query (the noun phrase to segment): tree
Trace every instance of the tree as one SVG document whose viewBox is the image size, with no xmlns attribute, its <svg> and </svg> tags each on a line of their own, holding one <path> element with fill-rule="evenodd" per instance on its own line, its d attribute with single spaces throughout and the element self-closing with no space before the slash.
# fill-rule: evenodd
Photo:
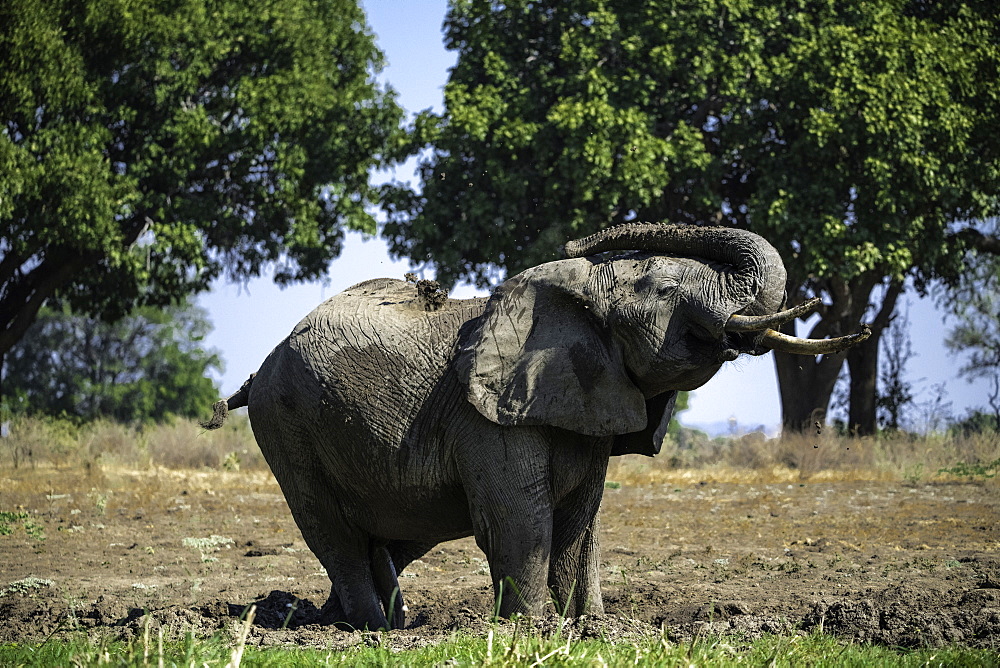
<svg viewBox="0 0 1000 668">
<path fill-rule="evenodd" d="M 221 362 L 216 354 L 203 349 L 203 340 L 211 329 L 204 309 L 186 304 L 162 309 L 144 307 L 112 324 L 68 311 L 44 308 L 24 338 L 9 352 L 3 380 L 11 396 L 11 409 L 18 413 L 67 416 L 84 420 L 106 417 L 123 422 L 161 421 L 170 415 L 196 417 L 218 397 L 217 389 L 207 374 L 211 368 L 221 369 Z"/>
<path fill-rule="evenodd" d="M 959 375 L 969 380 L 984 379 L 990 386 L 987 402 L 994 425 L 1000 425 L 1000 260 L 994 256 L 979 256 L 974 259 L 971 271 L 962 277 L 959 282 L 943 293 L 942 301 L 950 306 L 950 316 L 954 324 L 945 341 L 946 347 L 955 354 L 965 356 L 965 363 L 959 368 Z"/>
<path fill-rule="evenodd" d="M 968 247 L 996 251 L 1000 244 L 975 226 L 1000 210 L 1000 143 L 995 140 L 1000 98 L 1000 5 L 978 0 L 943 4 L 889 0 L 861 3 L 756 2 L 727 0 L 680 4 L 668 0 L 454 1 L 446 19 L 446 45 L 459 53 L 445 91 L 445 113 L 424 113 L 414 125 L 411 150 L 424 152 L 419 195 L 397 185 L 386 190 L 389 221 L 384 230 L 395 253 L 437 265 L 441 282 L 469 279 L 482 285 L 536 263 L 555 259 L 559 243 L 629 219 L 728 225 L 757 231 L 778 248 L 787 267 L 790 306 L 819 295 L 825 301 L 809 337 L 848 335 L 864 319 L 872 321 L 874 335 L 851 351 L 814 360 L 776 354 L 785 428 L 798 430 L 824 415 L 839 371 L 847 360 L 851 371 L 851 423 L 863 434 L 874 430 L 879 339 L 909 276 L 920 290 L 939 277 L 960 275 Z"/>
<path fill-rule="evenodd" d="M 905 312 L 894 314 L 882 340 L 882 361 L 879 376 L 879 387 L 876 403 L 878 411 L 879 425 L 884 429 L 891 432 L 897 432 L 902 428 L 904 411 L 915 402 L 912 384 L 905 376 L 907 364 L 917 355 L 913 351 L 909 334 L 910 324 L 908 306 Z"/>
<path fill-rule="evenodd" d="M 273 265 L 277 283 L 320 277 L 338 252 L 345 228 L 375 233 L 375 223 L 367 207 L 375 195 L 367 176 L 391 156 L 401 115 L 393 94 L 373 81 L 383 61 L 356 0 L 42 0 L 11 0 L 0 4 L 0 336 L 0 358 L 22 337 L 43 303 L 68 304 L 75 312 L 115 319 L 138 305 L 163 306 L 206 288 L 220 274 L 242 281 Z"/>
</svg>

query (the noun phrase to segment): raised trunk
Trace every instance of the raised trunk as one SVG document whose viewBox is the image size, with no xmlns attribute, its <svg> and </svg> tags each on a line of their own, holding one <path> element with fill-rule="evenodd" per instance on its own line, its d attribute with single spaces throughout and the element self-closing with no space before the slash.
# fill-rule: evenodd
<svg viewBox="0 0 1000 668">
<path fill-rule="evenodd" d="M 627 223 L 603 230 L 585 238 L 568 242 L 563 253 L 568 257 L 582 257 L 609 251 L 641 250 L 699 257 L 732 265 L 735 269 L 731 276 L 733 293 L 763 306 L 763 312 L 770 313 L 780 308 L 784 292 L 786 273 L 780 255 L 766 240 L 748 231 L 726 227 L 693 225 L 679 225 L 659 223 Z"/>
</svg>

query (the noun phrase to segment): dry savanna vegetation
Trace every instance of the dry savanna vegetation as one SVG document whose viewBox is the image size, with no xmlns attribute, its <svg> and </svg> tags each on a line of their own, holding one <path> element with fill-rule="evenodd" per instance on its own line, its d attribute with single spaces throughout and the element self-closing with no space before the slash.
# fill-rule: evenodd
<svg viewBox="0 0 1000 668">
<path fill-rule="evenodd" d="M 290 645 L 324 648 L 327 663 L 350 663 L 363 648 L 391 652 L 439 646 L 460 636 L 479 638 L 466 663 L 484 662 L 487 650 L 500 665 L 529 665 L 549 651 L 569 662 L 571 642 L 625 643 L 633 654 L 697 645 L 711 638 L 794 643 L 823 636 L 890 647 L 998 649 L 1000 634 L 1000 460 L 1000 441 L 996 434 L 848 439 L 826 432 L 769 440 L 759 436 L 715 440 L 686 433 L 682 445 L 668 440 L 658 458 L 620 457 L 610 465 L 602 514 L 604 616 L 561 621 L 555 608 L 545 620 L 494 622 L 489 567 L 472 538 L 442 544 L 406 569 L 399 580 L 409 609 L 407 628 L 389 633 L 347 632 L 318 624 L 319 610 L 330 588 L 326 573 L 305 546 L 244 419 L 236 416 L 223 429 L 208 433 L 186 420 L 138 430 L 101 422 L 79 427 L 52 420 L 20 420 L 0 442 L 0 645 L 84 637 L 149 650 L 160 637 L 166 642 L 206 636 L 255 651 Z M 612 655 L 580 644 L 580 662 Z M 554 634 L 561 640 L 548 646 L 517 644 Z M 737 640 L 710 644 L 736 652 Z"/>
</svg>

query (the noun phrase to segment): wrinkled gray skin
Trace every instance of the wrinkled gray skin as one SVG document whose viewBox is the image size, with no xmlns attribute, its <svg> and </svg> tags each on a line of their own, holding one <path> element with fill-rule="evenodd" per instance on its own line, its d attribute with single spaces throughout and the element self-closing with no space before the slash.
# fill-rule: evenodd
<svg viewBox="0 0 1000 668">
<path fill-rule="evenodd" d="M 633 452 L 655 455 L 669 419 L 676 391 L 697 389 L 740 352 L 760 353 L 758 334 L 726 334 L 722 327 L 732 313 L 769 314 L 780 308 L 785 275 L 776 254 L 760 237 L 724 228 L 675 228 L 699 251 L 686 258 L 636 250 L 563 260 L 534 267 L 506 281 L 489 299 L 449 300 L 433 311 L 413 284 L 385 278 L 363 282 L 330 299 L 304 318 L 267 358 L 256 375 L 222 409 L 248 405 L 253 430 L 306 542 L 333 581 L 325 619 L 357 628 L 402 627 L 405 613 L 396 575 L 441 541 L 473 535 L 488 559 L 501 614 L 540 613 L 550 599 L 569 615 L 602 613 L 599 585 L 598 513 L 609 455 Z M 762 245 L 766 262 L 756 264 L 750 274 L 712 258 L 735 235 L 742 246 Z"/>
</svg>

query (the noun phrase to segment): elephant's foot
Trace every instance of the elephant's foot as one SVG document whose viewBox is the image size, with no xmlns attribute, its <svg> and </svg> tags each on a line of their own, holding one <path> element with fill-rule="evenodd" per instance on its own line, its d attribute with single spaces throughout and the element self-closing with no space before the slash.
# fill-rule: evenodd
<svg viewBox="0 0 1000 668">
<path fill-rule="evenodd" d="M 386 545 L 373 545 L 366 558 L 357 559 L 351 563 L 345 558 L 333 558 L 323 563 L 331 575 L 332 586 L 330 595 L 322 610 L 322 620 L 324 624 L 332 624 L 343 630 L 365 630 L 396 629 L 404 627 L 406 609 L 398 583 L 396 570 Z"/>
<path fill-rule="evenodd" d="M 541 616 L 549 599 L 543 587 L 539 592 L 539 587 L 530 581 L 538 578 L 518 580 L 511 576 L 506 576 L 494 579 L 494 590 L 496 597 L 494 609 L 501 618 L 511 618 L 519 615 L 530 616 Z"/>
<path fill-rule="evenodd" d="M 331 589 L 330 594 L 325 604 L 322 606 L 320 623 L 324 625 L 335 625 L 339 630 L 353 631 L 354 627 L 346 622 L 347 617 L 338 597 L 335 589 Z"/>
</svg>

